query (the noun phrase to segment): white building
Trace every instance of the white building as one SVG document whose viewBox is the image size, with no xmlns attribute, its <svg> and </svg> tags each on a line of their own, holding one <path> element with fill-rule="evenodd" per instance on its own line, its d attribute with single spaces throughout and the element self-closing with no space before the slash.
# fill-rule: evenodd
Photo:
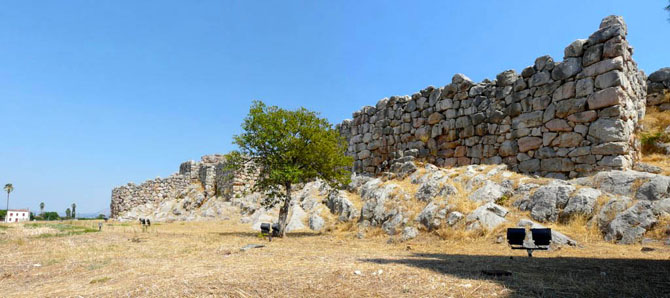
<svg viewBox="0 0 670 298">
<path fill-rule="evenodd" d="M 29 209 L 9 209 L 5 217 L 5 222 L 12 222 L 29 221 L 30 219 L 30 213 Z"/>
</svg>

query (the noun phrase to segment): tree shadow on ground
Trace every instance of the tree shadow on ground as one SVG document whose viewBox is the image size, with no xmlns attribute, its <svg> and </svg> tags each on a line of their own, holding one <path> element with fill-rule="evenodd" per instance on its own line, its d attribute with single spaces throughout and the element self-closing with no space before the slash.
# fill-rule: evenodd
<svg viewBox="0 0 670 298">
<path fill-rule="evenodd" d="M 466 279 L 492 280 L 512 291 L 511 297 L 670 297 L 670 260 L 632 259 L 607 259 L 568 257 L 521 257 L 450 254 L 418 254 L 403 258 L 393 258 L 363 259 L 363 261 L 381 264 L 400 264 L 425 269 Z M 482 273 L 483 270 L 503 270 L 511 272 L 511 276 L 490 276 Z"/>
</svg>

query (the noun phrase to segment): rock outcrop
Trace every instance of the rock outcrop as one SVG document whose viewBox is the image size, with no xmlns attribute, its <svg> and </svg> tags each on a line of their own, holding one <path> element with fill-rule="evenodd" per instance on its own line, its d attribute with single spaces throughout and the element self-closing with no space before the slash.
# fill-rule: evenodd
<svg viewBox="0 0 670 298">
<path fill-rule="evenodd" d="M 649 75 L 647 82 L 647 94 L 648 92 L 647 101 L 647 106 L 657 106 L 661 111 L 665 111 L 670 110 L 670 67 L 666 67 L 656 71 Z"/>
</svg>

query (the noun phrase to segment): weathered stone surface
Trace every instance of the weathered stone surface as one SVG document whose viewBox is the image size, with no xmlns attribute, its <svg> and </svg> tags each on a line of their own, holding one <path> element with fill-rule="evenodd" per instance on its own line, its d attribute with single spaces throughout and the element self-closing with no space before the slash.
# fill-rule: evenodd
<svg viewBox="0 0 670 298">
<path fill-rule="evenodd" d="M 557 80 L 563 80 L 571 77 L 579 73 L 582 69 L 582 62 L 580 58 L 569 57 L 555 67 L 552 72 L 552 79 Z"/>
<path fill-rule="evenodd" d="M 556 221 L 558 218 L 558 212 L 559 208 L 563 208 L 568 202 L 570 196 L 575 189 L 574 186 L 563 184 L 551 184 L 539 188 L 531 195 L 529 207 L 531 211 L 531 218 L 540 222 L 551 221 Z"/>
<path fill-rule="evenodd" d="M 627 153 L 628 148 L 628 144 L 624 142 L 612 142 L 610 143 L 606 143 L 598 145 L 592 147 L 591 151 L 593 154 L 608 155 L 625 154 L 626 151 Z"/>
<path fill-rule="evenodd" d="M 326 200 L 326 205 L 329 209 L 331 213 L 339 216 L 339 221 L 347 221 L 355 219 L 359 216 L 359 212 L 348 198 L 346 192 L 341 191 L 337 191 L 329 194 Z"/>
<path fill-rule="evenodd" d="M 513 70 L 506 70 L 496 76 L 496 84 L 499 86 L 509 86 L 514 84 L 518 76 L 516 72 Z"/>
<path fill-rule="evenodd" d="M 589 109 L 593 110 L 615 105 L 618 105 L 626 99 L 626 95 L 624 91 L 619 87 L 612 87 L 597 92 L 588 97 L 588 105 Z"/>
<path fill-rule="evenodd" d="M 465 217 L 463 214 L 457 211 L 452 211 L 454 212 L 450 212 L 447 217 L 447 223 L 449 226 L 453 226 Z"/>
<path fill-rule="evenodd" d="M 577 81 L 575 89 L 575 96 L 578 97 L 584 97 L 589 95 L 593 93 L 594 87 L 594 80 L 590 77 L 588 77 Z"/>
<path fill-rule="evenodd" d="M 583 50 L 584 44 L 588 41 L 585 39 L 578 39 L 573 42 L 568 46 L 565 48 L 564 52 L 564 56 L 567 57 L 581 57 L 583 54 Z"/>
<path fill-rule="evenodd" d="M 608 225 L 605 232 L 605 240 L 610 241 L 615 241 L 622 244 L 631 244 L 639 242 L 646 231 L 654 225 L 657 221 L 652 211 L 652 204 L 648 201 L 639 201 L 633 206 L 615 217 Z"/>
<path fill-rule="evenodd" d="M 582 135 L 578 133 L 572 132 L 568 132 L 566 133 L 561 133 L 559 137 L 558 146 L 561 147 L 575 147 L 580 146 L 583 139 Z"/>
<path fill-rule="evenodd" d="M 501 144 L 499 151 L 499 154 L 504 157 L 511 156 L 515 156 L 518 152 L 518 146 L 516 141 L 507 140 Z"/>
<path fill-rule="evenodd" d="M 493 202 L 504 196 L 508 190 L 508 189 L 496 183 L 489 180 L 486 180 L 482 186 L 473 192 L 469 195 L 469 199 L 475 201 Z"/>
<path fill-rule="evenodd" d="M 670 80 L 670 67 L 665 67 L 667 68 L 662 68 L 650 74 L 648 78 L 651 82 L 665 82 L 669 80 Z"/>
<path fill-rule="evenodd" d="M 578 123 L 586 123 L 594 121 L 598 116 L 596 111 L 590 110 L 588 111 L 580 112 L 569 115 L 567 118 L 570 121 Z"/>
<path fill-rule="evenodd" d="M 561 131 L 565 132 L 572 131 L 572 127 L 565 120 L 561 119 L 553 119 L 546 123 L 545 126 L 551 131 Z"/>
<path fill-rule="evenodd" d="M 647 200 L 654 201 L 670 197 L 670 177 L 658 175 L 656 175 L 646 182 L 640 186 L 635 196 L 635 199 L 640 200 Z"/>
<path fill-rule="evenodd" d="M 576 86 L 575 82 L 567 82 L 555 90 L 552 97 L 554 102 L 569 98 L 575 97 L 576 91 Z"/>
<path fill-rule="evenodd" d="M 521 152 L 525 152 L 539 148 L 542 146 L 542 139 L 538 137 L 523 137 L 518 140 L 518 145 L 520 153 Z"/>
<path fill-rule="evenodd" d="M 568 202 L 561 215 L 563 217 L 569 217 L 578 214 L 589 216 L 593 213 L 595 204 L 598 198 L 602 194 L 599 190 L 591 188 L 585 187 L 587 188 L 581 188 L 576 191 L 574 195 L 571 196 Z"/>
<path fill-rule="evenodd" d="M 588 134 L 593 137 L 603 142 L 624 142 L 628 140 L 629 134 L 625 125 L 622 120 L 601 118 L 592 123 L 589 129 Z"/>
<path fill-rule="evenodd" d="M 323 218 L 316 214 L 312 214 L 309 219 L 309 225 L 310 229 L 316 231 L 320 231 L 324 228 L 325 224 L 325 222 L 323 219 Z"/>
<path fill-rule="evenodd" d="M 405 227 L 403 230 L 401 240 L 403 241 L 407 241 L 416 238 L 419 234 L 419 232 L 417 228 L 415 227 Z"/>
<path fill-rule="evenodd" d="M 600 89 L 604 89 L 617 86 L 623 86 L 626 79 L 623 72 L 616 70 L 614 70 L 609 72 L 602 74 L 596 77 L 595 82 L 595 87 Z"/>
<path fill-rule="evenodd" d="M 508 212 L 506 208 L 500 206 L 493 203 L 487 203 L 473 211 L 471 214 L 466 217 L 470 229 L 480 226 L 487 230 L 491 230 L 497 227 L 505 222 L 505 217 Z"/>
<path fill-rule="evenodd" d="M 586 108 L 587 98 L 576 98 L 574 99 L 570 99 L 564 100 L 558 103 L 557 104 L 555 116 L 562 118 L 566 117 L 571 114 L 584 111 Z"/>
</svg>

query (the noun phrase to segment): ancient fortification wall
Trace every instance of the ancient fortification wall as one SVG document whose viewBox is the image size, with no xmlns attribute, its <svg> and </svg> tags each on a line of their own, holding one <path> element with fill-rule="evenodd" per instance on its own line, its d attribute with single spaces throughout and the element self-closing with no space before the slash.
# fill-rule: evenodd
<svg viewBox="0 0 670 298">
<path fill-rule="evenodd" d="M 153 180 L 149 180 L 139 185 L 131 183 L 113 189 L 110 207 L 112 218 L 137 206 L 149 203 L 159 203 L 163 201 L 176 199 L 179 194 L 190 186 L 195 185 L 203 188 L 205 198 L 219 197 L 224 200 L 229 200 L 233 197 L 249 193 L 254 184 L 254 179 L 248 176 L 246 170 L 238 171 L 231 171 L 226 168 L 226 160 L 224 155 L 204 155 L 199 162 L 189 161 L 182 163 L 179 168 L 179 172 L 166 178 L 157 178 Z"/>
<path fill-rule="evenodd" d="M 670 67 L 666 67 L 668 68 L 663 68 L 649 75 L 647 82 L 648 86 L 647 91 L 648 94 L 647 99 L 647 106 L 656 106 L 662 111 L 670 110 Z"/>
<path fill-rule="evenodd" d="M 353 120 L 346 120 L 338 127 L 349 142 L 348 154 L 355 157 L 354 171 L 371 174 L 383 172 L 396 160 L 413 156 L 440 166 L 505 163 L 514 171 L 552 177 L 576 177 L 602 170 L 630 168 L 637 157 L 638 148 L 633 135 L 638 123 L 645 113 L 646 79 L 632 58 L 632 50 L 626 39 L 627 27 L 621 17 L 611 16 L 602 20 L 599 29 L 587 39 L 576 40 L 565 48 L 563 62 L 556 62 L 549 56 L 539 57 L 519 74 L 513 70 L 507 70 L 497 75 L 495 81 L 485 80 L 477 84 L 462 74 L 454 75 L 451 83 L 443 87 L 429 87 L 410 96 L 394 96 L 380 100 L 375 106 L 367 106 L 353 113 Z"/>
</svg>

